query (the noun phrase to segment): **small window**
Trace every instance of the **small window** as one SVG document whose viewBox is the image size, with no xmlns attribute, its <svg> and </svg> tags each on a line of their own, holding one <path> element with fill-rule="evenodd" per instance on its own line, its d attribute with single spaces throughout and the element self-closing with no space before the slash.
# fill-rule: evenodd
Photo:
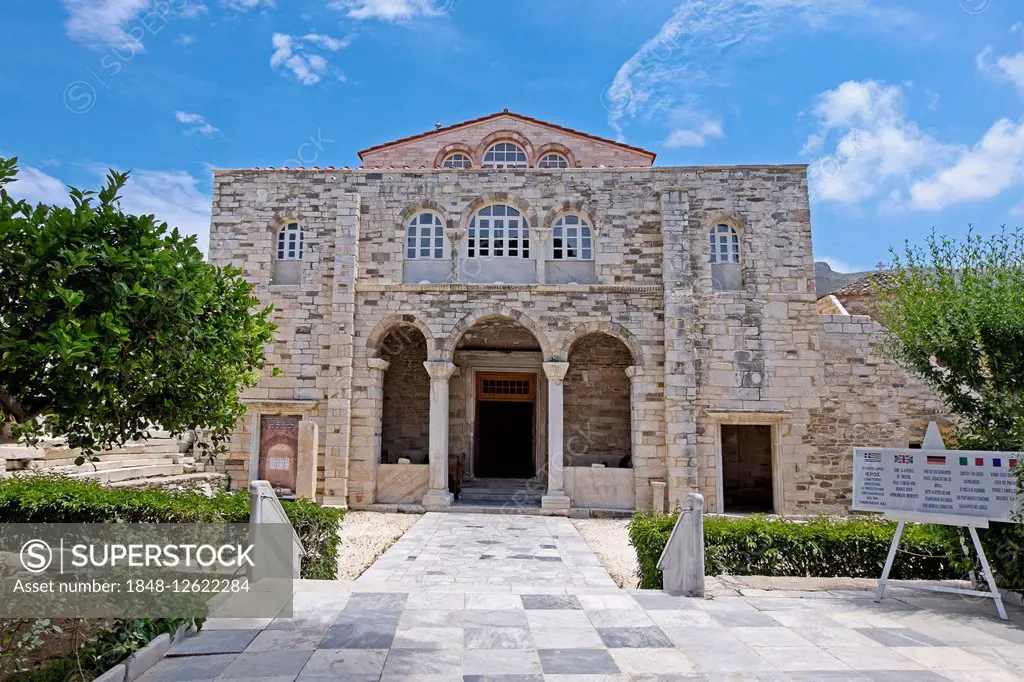
<svg viewBox="0 0 1024 682">
<path fill-rule="evenodd" d="M 525 219 L 517 209 L 504 205 L 492 205 L 482 209 L 475 215 L 470 224 L 467 237 L 468 251 L 468 258 L 485 258 L 498 257 L 529 258 L 529 228 Z"/>
<path fill-rule="evenodd" d="M 490 147 L 485 154 L 482 166 L 489 168 L 528 168 L 528 159 L 524 150 L 517 144 L 510 142 L 501 142 Z"/>
<path fill-rule="evenodd" d="M 444 259 L 444 232 L 442 220 L 438 215 L 430 212 L 423 212 L 413 218 L 407 227 L 406 257 L 411 260 L 416 259 Z"/>
<path fill-rule="evenodd" d="M 291 223 L 279 231 L 277 242 L 277 259 L 281 261 L 290 260 L 302 260 L 304 251 L 304 230 L 296 223 Z"/>
<path fill-rule="evenodd" d="M 553 229 L 553 260 L 593 260 L 593 240 L 591 227 L 583 218 L 577 215 L 566 215 L 557 220 Z"/>
<path fill-rule="evenodd" d="M 456 152 L 445 157 L 442 163 L 442 168 L 455 169 L 468 169 L 472 167 L 472 160 L 465 154 L 460 152 Z"/>
<path fill-rule="evenodd" d="M 570 167 L 568 161 L 563 155 L 557 153 L 550 153 L 544 155 L 538 163 L 537 168 L 549 168 L 562 169 Z"/>
<path fill-rule="evenodd" d="M 710 233 L 710 264 L 736 264 L 740 263 L 740 253 L 739 236 L 735 229 L 728 225 L 720 224 L 713 228 Z"/>
</svg>

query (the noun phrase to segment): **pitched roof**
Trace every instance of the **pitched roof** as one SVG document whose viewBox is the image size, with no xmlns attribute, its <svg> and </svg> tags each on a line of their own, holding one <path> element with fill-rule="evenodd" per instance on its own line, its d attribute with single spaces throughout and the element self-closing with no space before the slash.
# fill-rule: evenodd
<svg viewBox="0 0 1024 682">
<path fill-rule="evenodd" d="M 886 289 L 891 287 L 894 283 L 894 277 L 891 272 L 881 271 L 870 273 L 859 279 L 847 284 L 839 289 L 830 293 L 840 298 L 844 296 L 872 296 L 875 292 L 877 283 L 878 288 Z"/>
<path fill-rule="evenodd" d="M 500 117 L 507 116 L 577 136 L 593 140 L 650 156 L 652 164 L 657 154 L 648 150 L 586 133 L 516 113 L 507 110 L 448 126 L 374 146 L 358 152 L 360 159 L 366 154 L 404 143 L 451 131 L 459 128 L 476 124 Z"/>
</svg>

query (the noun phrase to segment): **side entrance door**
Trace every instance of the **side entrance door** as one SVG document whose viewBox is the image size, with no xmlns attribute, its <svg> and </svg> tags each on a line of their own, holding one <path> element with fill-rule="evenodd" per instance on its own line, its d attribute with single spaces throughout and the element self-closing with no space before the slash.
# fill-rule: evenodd
<svg viewBox="0 0 1024 682">
<path fill-rule="evenodd" d="M 476 379 L 476 404 L 474 470 L 477 478 L 500 478 L 523 479 L 532 478 L 536 472 L 534 460 L 534 437 L 536 394 L 536 375 L 519 373 L 478 373 Z"/>
</svg>

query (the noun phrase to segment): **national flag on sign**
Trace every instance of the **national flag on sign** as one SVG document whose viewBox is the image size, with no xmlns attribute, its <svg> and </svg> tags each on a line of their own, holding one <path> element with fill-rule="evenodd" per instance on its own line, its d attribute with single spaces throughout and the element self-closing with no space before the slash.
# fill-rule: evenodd
<svg viewBox="0 0 1024 682">
<path fill-rule="evenodd" d="M 1002 459 L 1000 458 L 994 458 L 993 461 L 993 466 L 997 468 L 1001 468 L 1002 466 Z"/>
<path fill-rule="evenodd" d="M 975 458 L 975 466 L 979 467 L 984 466 L 984 458 L 980 457 L 976 457 L 978 458 Z"/>
<path fill-rule="evenodd" d="M 968 466 L 968 458 L 966 457 L 961 457 L 960 456 L 959 461 L 960 466 Z"/>
<path fill-rule="evenodd" d="M 1011 469 L 1016 467 L 1019 460 L 1011 458 L 1009 461 L 1009 466 Z"/>
<path fill-rule="evenodd" d="M 898 454 L 894 456 L 896 464 L 912 464 L 914 460 L 913 455 L 905 454 Z"/>
<path fill-rule="evenodd" d="M 940 465 L 946 465 L 946 456 L 927 456 L 927 464 Z"/>
<path fill-rule="evenodd" d="M 875 452 L 864 453 L 863 461 L 868 462 L 877 463 L 881 463 L 881 453 Z"/>
</svg>

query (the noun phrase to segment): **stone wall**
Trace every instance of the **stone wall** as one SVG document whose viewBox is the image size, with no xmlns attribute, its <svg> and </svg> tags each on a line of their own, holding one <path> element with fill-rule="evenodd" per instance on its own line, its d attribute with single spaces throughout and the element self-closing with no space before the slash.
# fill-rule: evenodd
<svg viewBox="0 0 1024 682">
<path fill-rule="evenodd" d="M 424 334 L 428 359 L 450 361 L 464 333 L 478 323 L 499 318 L 520 323 L 535 340 L 544 361 L 565 361 L 575 340 L 599 330 L 625 342 L 632 356 L 632 441 L 637 506 L 651 504 L 650 480 L 667 480 L 671 505 L 693 490 L 704 490 L 713 510 L 716 476 L 715 425 L 728 415 L 740 414 L 779 424 L 779 453 L 788 507 L 815 446 L 805 438 L 810 410 L 820 408 L 824 371 L 813 291 L 813 272 L 805 169 L 801 166 L 741 167 L 479 171 L 225 171 L 215 174 L 211 261 L 239 266 L 257 286 L 262 303 L 275 305 L 280 341 L 270 348 L 267 370 L 280 369 L 245 396 L 255 412 L 299 413 L 318 422 L 324 454 L 321 493 L 325 502 L 373 503 L 382 441 L 381 415 L 384 396 L 381 340 L 395 326 L 414 326 Z M 497 200 L 517 207 L 528 219 L 536 245 L 547 244 L 552 223 L 567 210 L 580 212 L 595 226 L 595 285 L 460 283 L 464 229 L 477 208 Z M 406 220 L 424 208 L 438 212 L 445 222 L 453 280 L 443 284 L 403 284 L 403 239 Z M 713 292 L 706 231 L 723 220 L 737 227 L 741 235 L 744 290 Z M 305 228 L 307 249 L 298 286 L 270 285 L 274 238 L 279 227 L 294 220 Z M 248 460 L 250 418 L 241 423 L 223 467 L 243 479 Z M 534 248 L 531 254 L 543 274 L 547 249 Z"/>
<path fill-rule="evenodd" d="M 945 417 L 948 413 L 941 400 L 929 387 L 885 357 L 882 347 L 882 328 L 867 315 L 837 316 L 819 317 L 822 329 L 825 387 L 821 407 L 811 410 L 803 439 L 810 446 L 809 455 L 798 472 L 794 502 L 802 512 L 843 511 L 852 503 L 852 447 L 905 447 L 921 441 L 929 421 L 948 422 Z"/>
<path fill-rule="evenodd" d="M 625 370 L 634 364 L 630 350 L 620 341 L 604 334 L 592 334 L 579 339 L 573 346 L 568 356 L 569 368 L 564 381 L 565 449 L 565 466 L 588 466 L 594 463 L 602 463 L 614 468 L 630 454 L 631 438 L 630 381 Z"/>
<path fill-rule="evenodd" d="M 407 457 L 415 464 L 426 464 L 429 441 L 429 402 L 430 378 L 423 364 L 427 359 L 426 341 L 421 332 L 414 327 L 401 326 L 389 333 L 382 343 L 381 358 L 390 363 L 383 377 L 381 456 L 384 463 L 396 464 L 399 457 Z"/>
<path fill-rule="evenodd" d="M 426 135 L 410 141 L 363 154 L 362 158 L 365 168 L 437 168 L 446 155 L 453 152 L 462 152 L 471 158 L 475 169 L 480 167 L 487 148 L 497 142 L 512 141 L 518 143 L 527 153 L 531 167 L 535 165 L 546 152 L 558 152 L 566 156 L 570 166 L 595 167 L 651 167 L 653 159 L 650 155 L 608 142 L 603 142 L 590 137 L 527 121 L 515 116 L 501 116 L 477 123 Z"/>
</svg>

